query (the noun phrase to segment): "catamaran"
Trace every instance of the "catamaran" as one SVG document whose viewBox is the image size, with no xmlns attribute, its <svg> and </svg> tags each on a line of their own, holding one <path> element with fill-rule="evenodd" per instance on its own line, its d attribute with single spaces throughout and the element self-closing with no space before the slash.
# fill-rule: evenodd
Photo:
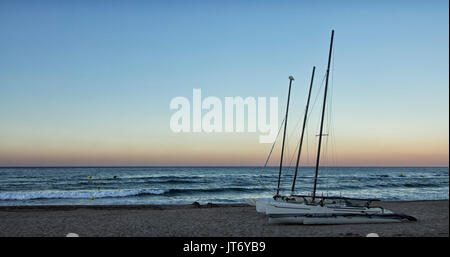
<svg viewBox="0 0 450 257">
<path fill-rule="evenodd" d="M 284 120 L 284 131 L 281 150 L 281 155 L 278 178 L 277 190 L 273 198 L 263 199 L 246 199 L 249 204 L 255 206 L 257 211 L 268 215 L 269 219 L 269 223 L 284 224 L 335 224 L 358 223 L 389 223 L 407 221 L 417 221 L 414 217 L 408 215 L 396 213 L 379 206 L 371 206 L 372 202 L 380 201 L 377 199 L 369 199 L 342 197 L 324 196 L 317 196 L 316 193 L 320 162 L 320 158 L 323 133 L 325 112 L 326 108 L 328 84 L 332 54 L 334 34 L 334 30 L 332 30 L 329 51 L 325 82 L 325 89 L 322 110 L 320 128 L 314 178 L 313 190 L 311 195 L 295 195 L 295 189 L 296 179 L 298 174 L 299 164 L 310 99 L 314 80 L 315 66 L 313 68 L 300 139 L 295 171 L 290 195 L 284 196 L 280 195 L 280 182 L 282 173 L 284 149 L 288 116 L 291 87 L 294 78 L 290 75 L 286 112 Z"/>
</svg>

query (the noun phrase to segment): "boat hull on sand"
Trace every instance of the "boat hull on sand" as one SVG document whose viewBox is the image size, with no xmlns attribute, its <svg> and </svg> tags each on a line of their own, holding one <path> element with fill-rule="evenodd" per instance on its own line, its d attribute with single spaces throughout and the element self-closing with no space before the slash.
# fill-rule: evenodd
<svg viewBox="0 0 450 257">
<path fill-rule="evenodd" d="M 296 203 L 291 203 L 276 201 L 266 202 L 266 213 L 269 217 L 269 223 L 276 224 L 342 224 L 375 223 L 396 223 L 405 220 L 415 221 L 415 218 L 404 214 L 398 214 L 380 207 L 351 206 L 333 205 L 335 204 L 321 205 Z"/>
<path fill-rule="evenodd" d="M 274 200 L 270 198 L 260 198 L 262 199 L 257 199 L 255 203 L 256 209 L 256 210 L 258 213 L 262 213 L 266 214 L 266 208 L 269 203 Z"/>
<path fill-rule="evenodd" d="M 363 217 L 365 216 L 357 217 L 334 216 L 332 217 L 314 217 L 296 216 L 293 215 L 285 217 L 269 217 L 269 223 L 274 224 L 302 224 L 306 225 L 329 224 L 351 224 L 384 223 L 396 223 L 401 222 L 401 219 L 393 218 Z"/>
<path fill-rule="evenodd" d="M 256 204 L 257 198 L 247 198 L 245 199 L 244 199 L 247 204 L 251 206 L 256 206 Z"/>
</svg>

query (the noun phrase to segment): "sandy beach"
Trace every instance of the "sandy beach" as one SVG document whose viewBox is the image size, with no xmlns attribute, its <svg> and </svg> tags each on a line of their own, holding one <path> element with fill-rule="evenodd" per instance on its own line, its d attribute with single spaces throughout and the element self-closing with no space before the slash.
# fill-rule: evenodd
<svg viewBox="0 0 450 257">
<path fill-rule="evenodd" d="M 382 206 L 397 212 L 405 213 L 416 217 L 419 221 L 390 224 L 312 225 L 273 225 L 268 223 L 267 217 L 256 212 L 254 207 L 242 204 L 212 205 L 195 206 L 191 205 L 146 205 L 124 206 L 22 206 L 0 207 L 0 236 L 7 237 L 38 236 L 62 237 L 69 233 L 76 233 L 82 237 L 108 237 L 112 236 L 155 237 L 191 236 L 210 237 L 226 236 L 259 237 L 266 237 L 270 236 L 279 237 L 332 237 L 365 236 L 369 233 L 376 233 L 383 237 L 418 237 L 422 236 L 443 237 L 449 237 L 449 200 L 438 200 L 434 201 L 418 201 L 380 202 Z"/>
</svg>

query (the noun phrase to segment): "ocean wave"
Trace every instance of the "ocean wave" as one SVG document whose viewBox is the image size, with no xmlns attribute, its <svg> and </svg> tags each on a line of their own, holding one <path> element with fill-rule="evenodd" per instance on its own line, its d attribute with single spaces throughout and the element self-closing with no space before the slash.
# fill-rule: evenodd
<svg viewBox="0 0 450 257">
<path fill-rule="evenodd" d="M 203 181 L 195 181 L 187 179 L 170 179 L 166 180 L 162 180 L 148 181 L 152 183 L 171 184 L 197 184 L 205 182 Z"/>
<path fill-rule="evenodd" d="M 20 192 L 0 192 L 0 200 L 23 200 L 46 199 L 89 199 L 93 197 L 96 198 L 108 198 L 123 197 L 143 195 L 159 195 L 164 194 L 170 190 L 156 189 L 125 189 L 123 190 L 112 190 L 90 191 L 42 191 Z"/>
<path fill-rule="evenodd" d="M 19 192 L 0 192 L 0 200 L 26 200 L 49 199 L 89 199 L 93 197 L 96 198 L 115 198 L 135 196 L 154 195 L 163 195 L 167 196 L 180 195 L 189 195 L 201 193 L 242 192 L 257 192 L 263 190 L 262 188 L 229 187 L 224 188 L 189 188 L 167 189 L 135 189 L 113 190 L 102 190 L 98 191 L 94 190 L 90 191 L 86 190 L 72 191 L 41 191 Z"/>
<path fill-rule="evenodd" d="M 413 183 L 407 183 L 403 185 L 404 187 L 413 188 L 420 188 L 433 187 L 437 187 L 441 186 L 440 184 L 436 183 L 419 183 L 415 182 L 417 183 L 411 182 Z"/>
<path fill-rule="evenodd" d="M 256 188 L 236 187 L 227 187 L 223 188 L 188 188 L 172 189 L 167 192 L 168 195 L 190 194 L 203 193 L 219 193 L 240 192 L 257 192 L 265 190 L 264 188 Z"/>
</svg>

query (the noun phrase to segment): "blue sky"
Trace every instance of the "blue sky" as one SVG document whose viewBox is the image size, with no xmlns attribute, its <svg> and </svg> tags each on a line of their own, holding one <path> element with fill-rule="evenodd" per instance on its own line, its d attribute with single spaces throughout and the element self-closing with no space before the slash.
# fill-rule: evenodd
<svg viewBox="0 0 450 257">
<path fill-rule="evenodd" d="M 112 150 L 117 156 L 125 149 L 140 157 L 122 157 L 125 164 L 172 164 L 171 149 L 178 148 L 191 152 L 193 140 L 206 151 L 217 153 L 217 164 L 240 163 L 240 159 L 228 152 L 222 152 L 208 143 L 212 139 L 233 149 L 229 141 L 241 142 L 250 154 L 242 159 L 242 164 L 256 164 L 264 158 L 268 145 L 257 145 L 256 135 L 173 135 L 169 128 L 170 115 L 169 102 L 175 96 L 191 97 L 193 88 L 202 88 L 204 96 L 280 96 L 280 117 L 283 113 L 289 74 L 296 78 L 293 90 L 293 119 L 301 116 L 312 65 L 317 65 L 317 81 L 324 76 L 331 28 L 336 30 L 333 70 L 333 104 L 336 124 L 344 156 L 354 154 L 349 150 L 362 142 L 370 149 L 383 149 L 383 139 L 400 152 L 403 147 L 420 149 L 409 156 L 424 156 L 416 165 L 448 165 L 448 61 L 449 52 L 448 1 L 323 1 L 193 1 L 0 1 L 0 165 L 41 164 L 110 164 Z M 185 162 L 202 164 L 202 150 L 198 148 L 196 154 L 186 157 Z M 367 165 L 382 165 L 383 161 L 369 159 Z M 364 163 L 348 157 L 347 165 Z M 398 165 L 407 165 L 409 160 L 406 154 Z M 163 149 L 155 155 L 155 149 Z M 385 164 L 397 164 L 387 160 Z"/>
</svg>

